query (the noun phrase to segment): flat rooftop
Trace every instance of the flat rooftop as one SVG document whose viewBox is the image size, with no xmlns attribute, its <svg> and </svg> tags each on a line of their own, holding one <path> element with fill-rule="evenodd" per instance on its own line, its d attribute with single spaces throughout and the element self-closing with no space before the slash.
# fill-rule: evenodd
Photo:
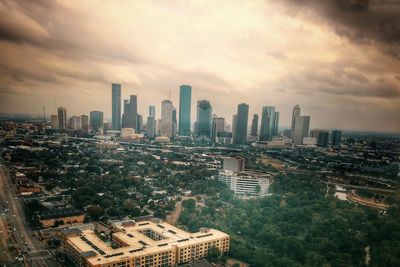
<svg viewBox="0 0 400 267">
<path fill-rule="evenodd" d="M 82 256 L 86 257 L 91 264 L 105 264 L 128 259 L 134 257 L 141 257 L 147 255 L 169 251 L 178 247 L 183 247 L 194 244 L 206 242 L 229 237 L 228 235 L 220 231 L 213 229 L 208 229 L 195 233 L 190 233 L 162 221 L 158 222 L 147 220 L 145 221 L 125 223 L 115 223 L 114 226 L 117 232 L 112 235 L 127 245 L 117 248 L 112 248 L 111 245 L 100 239 L 93 230 L 82 230 L 79 235 L 67 235 L 67 242 L 73 246 Z"/>
</svg>

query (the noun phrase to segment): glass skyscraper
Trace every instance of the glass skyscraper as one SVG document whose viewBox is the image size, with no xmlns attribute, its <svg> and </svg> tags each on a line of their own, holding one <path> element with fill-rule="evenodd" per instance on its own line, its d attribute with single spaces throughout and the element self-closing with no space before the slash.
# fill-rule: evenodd
<svg viewBox="0 0 400 267">
<path fill-rule="evenodd" d="M 93 132 L 97 132 L 99 128 L 103 127 L 103 112 L 99 111 L 91 111 L 90 114 L 90 123 L 91 129 Z"/>
<path fill-rule="evenodd" d="M 180 88 L 180 93 L 179 114 L 179 135 L 182 136 L 190 136 L 190 130 L 191 108 L 191 95 L 192 87 L 189 85 L 181 85 Z"/>
<path fill-rule="evenodd" d="M 197 112 L 196 131 L 196 135 L 199 137 L 211 137 L 212 131 L 212 108 L 208 100 L 199 100 L 197 104 Z"/>
<path fill-rule="evenodd" d="M 271 106 L 264 106 L 262 110 L 261 123 L 260 135 L 259 140 L 262 141 L 271 141 L 274 134 L 275 120 L 275 107 Z"/>
<path fill-rule="evenodd" d="M 238 105 L 236 121 L 235 133 L 234 138 L 234 144 L 243 145 L 246 143 L 247 139 L 247 131 L 248 121 L 249 105 L 244 103 L 242 103 Z"/>
<path fill-rule="evenodd" d="M 115 130 L 121 130 L 121 85 L 119 84 L 114 84 L 113 82 L 112 87 L 112 129 Z"/>
</svg>

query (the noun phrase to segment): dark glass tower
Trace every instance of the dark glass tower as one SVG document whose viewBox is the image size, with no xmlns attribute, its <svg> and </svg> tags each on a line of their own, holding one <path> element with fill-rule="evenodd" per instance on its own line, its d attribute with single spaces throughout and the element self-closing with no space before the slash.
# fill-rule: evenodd
<svg viewBox="0 0 400 267">
<path fill-rule="evenodd" d="M 258 114 L 254 114 L 253 116 L 251 128 L 251 136 L 257 136 L 258 134 L 258 122 L 259 118 Z"/>
<path fill-rule="evenodd" d="M 191 107 L 191 95 L 192 87 L 189 85 L 181 85 L 180 88 L 180 93 L 179 114 L 179 135 L 182 136 L 190 136 L 190 129 Z"/>
<path fill-rule="evenodd" d="M 211 137 L 212 127 L 212 108 L 208 100 L 199 100 L 197 104 L 197 115 L 196 130 L 196 134 L 198 137 L 202 136 L 207 137 Z"/>
<path fill-rule="evenodd" d="M 240 145 L 244 145 L 246 143 L 247 139 L 247 131 L 248 121 L 249 105 L 244 103 L 242 103 L 238 105 L 236 122 L 236 126 L 234 138 L 234 144 Z"/>
<path fill-rule="evenodd" d="M 272 140 L 272 136 L 274 135 L 275 119 L 275 107 L 271 106 L 267 106 L 263 107 L 262 112 L 261 123 L 260 136 L 259 140 L 262 141 L 267 141 Z"/>
<path fill-rule="evenodd" d="M 121 130 L 121 85 L 119 84 L 114 84 L 113 82 L 112 87 L 112 129 L 115 130 Z"/>
<path fill-rule="evenodd" d="M 93 132 L 97 132 L 99 128 L 101 128 L 103 125 L 103 112 L 99 111 L 91 111 L 90 114 L 90 123 L 91 129 Z"/>
</svg>

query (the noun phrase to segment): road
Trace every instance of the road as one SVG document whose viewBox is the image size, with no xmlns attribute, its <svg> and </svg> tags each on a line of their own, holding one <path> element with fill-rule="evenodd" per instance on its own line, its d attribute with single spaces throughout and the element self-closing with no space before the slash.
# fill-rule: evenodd
<svg viewBox="0 0 400 267">
<path fill-rule="evenodd" d="M 45 255 L 50 255 L 44 248 L 40 241 L 35 237 L 32 229 L 26 221 L 22 202 L 18 197 L 15 189 L 10 177 L 8 170 L 4 165 L 0 157 L 0 203 L 1 213 L 3 213 L 5 208 L 10 209 L 6 213 L 6 217 L 11 229 L 12 234 L 19 251 L 25 254 L 27 259 L 27 266 L 32 266 L 36 267 L 43 266 L 61 266 L 55 261 L 50 259 Z M 29 256 L 29 254 L 34 255 L 36 256 Z"/>
</svg>

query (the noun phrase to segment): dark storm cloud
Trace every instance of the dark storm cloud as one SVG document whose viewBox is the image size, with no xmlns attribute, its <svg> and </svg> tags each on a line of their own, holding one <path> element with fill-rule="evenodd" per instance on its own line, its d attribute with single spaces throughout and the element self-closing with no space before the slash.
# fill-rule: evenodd
<svg viewBox="0 0 400 267">
<path fill-rule="evenodd" d="M 355 42 L 363 42 L 372 43 L 377 42 L 383 45 L 385 50 L 393 55 L 400 56 L 400 1 L 392 0 L 286 0 L 289 4 L 290 12 L 297 12 L 309 15 L 308 11 L 313 11 L 313 15 L 317 17 L 321 22 L 327 21 L 334 30 L 338 34 L 346 37 Z"/>
</svg>

